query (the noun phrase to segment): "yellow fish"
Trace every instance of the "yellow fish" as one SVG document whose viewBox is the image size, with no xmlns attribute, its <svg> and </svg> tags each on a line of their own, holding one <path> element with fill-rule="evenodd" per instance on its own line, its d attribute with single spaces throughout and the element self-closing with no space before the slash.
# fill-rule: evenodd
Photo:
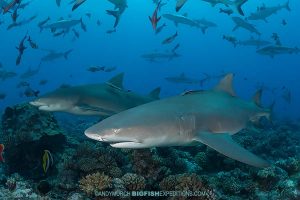
<svg viewBox="0 0 300 200">
<path fill-rule="evenodd" d="M 49 167 L 53 165 L 53 158 L 50 151 L 48 150 L 44 150 L 44 153 L 42 159 L 42 165 L 44 173 L 48 173 L 47 172 L 49 168 Z"/>
</svg>

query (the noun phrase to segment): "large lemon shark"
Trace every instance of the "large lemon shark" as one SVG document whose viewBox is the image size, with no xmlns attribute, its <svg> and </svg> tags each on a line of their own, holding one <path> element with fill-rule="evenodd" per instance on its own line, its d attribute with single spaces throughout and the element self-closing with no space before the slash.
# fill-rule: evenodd
<svg viewBox="0 0 300 200">
<path fill-rule="evenodd" d="M 159 98 L 160 88 L 156 88 L 147 95 L 144 96 L 124 89 L 123 86 L 123 81 L 124 73 L 120 73 L 112 78 L 108 81 L 104 83 L 96 84 L 91 84 L 75 86 L 64 88 L 60 88 L 52 92 L 46 94 L 30 102 L 30 104 L 39 108 L 39 110 L 48 111 L 65 112 L 78 115 L 93 115 L 106 117 L 120 112 L 133 107 L 155 100 Z"/>
<path fill-rule="evenodd" d="M 245 101 L 237 97 L 232 87 L 233 74 L 227 74 L 214 89 L 206 91 L 201 91 L 187 92 L 182 95 L 159 100 L 135 107 L 107 118 L 91 127 L 85 131 L 85 135 L 90 138 L 96 140 L 109 143 L 112 147 L 121 148 L 144 148 L 173 146 L 194 145 L 200 142 L 214 149 L 220 153 L 231 158 L 250 165 L 258 167 L 265 167 L 270 166 L 268 162 L 258 157 L 242 147 L 231 138 L 232 135 L 237 133 L 246 127 L 249 122 L 255 122 L 264 116 L 270 118 L 270 109 L 265 109 L 260 106 L 260 101 L 261 91 L 257 92 L 252 102 Z"/>
</svg>

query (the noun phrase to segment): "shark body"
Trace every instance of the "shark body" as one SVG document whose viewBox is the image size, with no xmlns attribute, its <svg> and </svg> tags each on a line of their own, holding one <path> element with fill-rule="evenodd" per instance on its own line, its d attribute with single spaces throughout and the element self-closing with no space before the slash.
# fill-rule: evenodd
<svg viewBox="0 0 300 200">
<path fill-rule="evenodd" d="M 264 116 L 269 117 L 269 110 L 263 108 L 258 105 L 261 92 L 258 92 L 255 97 L 256 101 L 252 102 L 245 101 L 235 96 L 231 83 L 233 75 L 229 73 L 214 90 L 189 92 L 182 95 L 151 102 L 125 111 L 107 118 L 91 127 L 85 131 L 85 135 L 90 138 L 96 140 L 109 143 L 112 147 L 121 148 L 147 148 L 156 147 L 175 146 L 194 145 L 200 142 L 231 158 L 250 165 L 258 167 L 268 167 L 269 163 L 248 151 L 232 140 L 231 135 L 235 134 L 244 128 L 251 121 L 255 121 Z"/>
<path fill-rule="evenodd" d="M 54 91 L 44 95 L 33 101 L 29 104 L 36 106 L 41 110 L 46 111 L 56 111 L 65 112 L 78 115 L 95 115 L 107 117 L 127 109 L 158 99 L 160 88 L 157 88 L 151 92 L 148 96 L 142 96 L 130 91 L 124 90 L 123 87 L 122 82 L 124 74 L 121 73 L 105 83 L 99 84 L 93 84 L 70 87 L 64 88 L 60 88 Z"/>
</svg>

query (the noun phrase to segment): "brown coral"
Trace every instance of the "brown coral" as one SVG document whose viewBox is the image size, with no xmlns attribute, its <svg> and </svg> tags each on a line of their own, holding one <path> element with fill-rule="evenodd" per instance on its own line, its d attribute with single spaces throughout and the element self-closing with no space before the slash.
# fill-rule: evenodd
<svg viewBox="0 0 300 200">
<path fill-rule="evenodd" d="M 131 191 L 136 191 L 141 190 L 145 188 L 145 178 L 142 176 L 135 174 L 132 173 L 129 173 L 125 174 L 122 178 L 122 179 L 126 188 Z"/>
<path fill-rule="evenodd" d="M 86 176 L 79 181 L 80 185 L 79 185 L 81 190 L 83 190 L 86 194 L 90 195 L 95 196 L 95 194 L 106 189 L 108 189 L 112 187 L 112 179 L 108 176 L 103 173 L 96 172 L 98 173 L 91 174 Z"/>
<path fill-rule="evenodd" d="M 178 185 L 176 185 L 175 189 L 181 191 L 201 191 L 203 188 L 204 187 L 201 180 L 199 176 L 193 173 L 192 174 L 184 173 L 186 174 L 179 175 L 178 179 L 177 177 Z"/>
<path fill-rule="evenodd" d="M 175 188 L 177 184 L 177 177 L 175 175 L 171 175 L 167 177 L 162 180 L 159 185 L 161 189 L 161 190 L 168 191 L 175 191 Z"/>
</svg>

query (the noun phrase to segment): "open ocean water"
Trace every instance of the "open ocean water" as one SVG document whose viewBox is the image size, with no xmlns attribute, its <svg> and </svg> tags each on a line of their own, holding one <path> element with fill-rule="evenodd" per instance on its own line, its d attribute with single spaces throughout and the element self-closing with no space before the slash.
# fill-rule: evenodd
<svg viewBox="0 0 300 200">
<path fill-rule="evenodd" d="M 1 115 L 0 148 L 0 200 L 13 199 L 206 199 L 300 199 L 300 95 L 299 91 L 300 43 L 299 36 L 300 2 L 296 0 L 272 1 L 268 0 L 128 0 L 0 0 L 0 103 Z"/>
</svg>

